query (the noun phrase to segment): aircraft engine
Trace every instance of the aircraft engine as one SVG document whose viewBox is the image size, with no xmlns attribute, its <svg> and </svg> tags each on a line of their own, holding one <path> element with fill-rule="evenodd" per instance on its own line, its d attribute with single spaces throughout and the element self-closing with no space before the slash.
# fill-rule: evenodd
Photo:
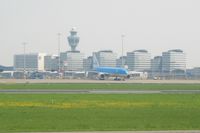
<svg viewBox="0 0 200 133">
<path fill-rule="evenodd" d="M 126 75 L 128 76 L 125 78 L 130 79 L 130 75 Z"/>
<path fill-rule="evenodd" d="M 98 75 L 98 77 L 100 80 L 104 80 L 105 78 L 105 74 L 101 73 Z"/>
</svg>

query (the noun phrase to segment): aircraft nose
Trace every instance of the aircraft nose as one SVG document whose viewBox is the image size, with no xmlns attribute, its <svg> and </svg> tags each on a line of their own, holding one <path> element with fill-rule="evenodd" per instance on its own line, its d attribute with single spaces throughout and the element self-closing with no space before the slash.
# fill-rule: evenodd
<svg viewBox="0 0 200 133">
<path fill-rule="evenodd" d="M 128 75 L 128 71 L 126 70 L 125 69 L 125 74 Z"/>
</svg>

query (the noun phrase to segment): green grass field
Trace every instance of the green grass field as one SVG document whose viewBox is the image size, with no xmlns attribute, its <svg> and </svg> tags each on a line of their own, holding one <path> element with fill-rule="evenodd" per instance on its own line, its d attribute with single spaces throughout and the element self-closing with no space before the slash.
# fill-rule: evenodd
<svg viewBox="0 0 200 133">
<path fill-rule="evenodd" d="M 59 94 L 55 95 L 43 94 L 36 94 L 32 95 L 28 94 L 25 95 L 21 94 L 0 94 L 0 132 L 7 132 L 16 131 L 20 132 L 25 131 L 87 131 L 120 130 L 193 130 L 200 130 L 200 95 L 196 94 L 184 94 L 180 95 L 176 94 L 120 94 L 115 95 L 111 94 L 104 95 L 94 94 Z"/>
<path fill-rule="evenodd" d="M 200 84 L 130 84 L 126 83 L 118 84 L 120 83 L 115 84 L 111 84 L 107 83 L 103 84 L 102 83 L 98 84 L 90 83 L 77 83 L 59 84 L 52 83 L 50 84 L 32 84 L 26 83 L 28 84 L 0 84 L 0 89 L 126 89 L 145 90 L 180 90 L 185 90 L 189 89 L 194 90 L 200 90 Z"/>
</svg>

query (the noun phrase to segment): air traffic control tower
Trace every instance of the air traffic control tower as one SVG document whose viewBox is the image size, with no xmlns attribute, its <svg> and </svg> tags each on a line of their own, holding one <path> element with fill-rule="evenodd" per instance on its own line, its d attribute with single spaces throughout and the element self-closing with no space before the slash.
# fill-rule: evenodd
<svg viewBox="0 0 200 133">
<path fill-rule="evenodd" d="M 70 32 L 70 34 L 72 35 L 68 36 L 68 42 L 71 48 L 71 51 L 76 51 L 76 48 L 79 42 L 79 38 L 80 39 L 77 35 L 77 32 L 75 27 L 73 27 Z"/>
<path fill-rule="evenodd" d="M 84 54 L 77 50 L 76 49 L 77 45 L 78 47 L 79 39 L 80 39 L 77 34 L 77 31 L 75 27 L 73 27 L 70 31 L 70 35 L 67 37 L 68 43 L 71 48 L 71 49 L 72 50 L 61 53 L 60 58 L 61 58 L 62 66 L 63 70 L 66 71 L 82 71 L 83 69 L 83 62 Z"/>
</svg>

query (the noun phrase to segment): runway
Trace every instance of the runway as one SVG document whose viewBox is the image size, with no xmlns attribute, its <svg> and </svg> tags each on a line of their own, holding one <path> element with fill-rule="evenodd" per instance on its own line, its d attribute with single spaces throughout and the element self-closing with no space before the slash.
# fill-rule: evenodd
<svg viewBox="0 0 200 133">
<path fill-rule="evenodd" d="M 81 79 L 24 79 L 26 80 L 22 79 L 0 79 L 0 83 L 3 84 L 21 83 L 103 83 L 101 84 L 108 83 L 117 83 L 115 84 L 121 83 L 119 84 L 124 83 L 150 83 L 161 84 L 159 83 L 166 84 L 200 84 L 200 80 L 128 80 L 122 81 L 106 80 L 97 80 Z"/>
<path fill-rule="evenodd" d="M 47 89 L 22 89 L 2 89 L 1 91 L 0 89 L 0 94 L 200 94 L 200 90 L 103 90 L 99 89 L 91 90 L 67 90 Z"/>
</svg>

